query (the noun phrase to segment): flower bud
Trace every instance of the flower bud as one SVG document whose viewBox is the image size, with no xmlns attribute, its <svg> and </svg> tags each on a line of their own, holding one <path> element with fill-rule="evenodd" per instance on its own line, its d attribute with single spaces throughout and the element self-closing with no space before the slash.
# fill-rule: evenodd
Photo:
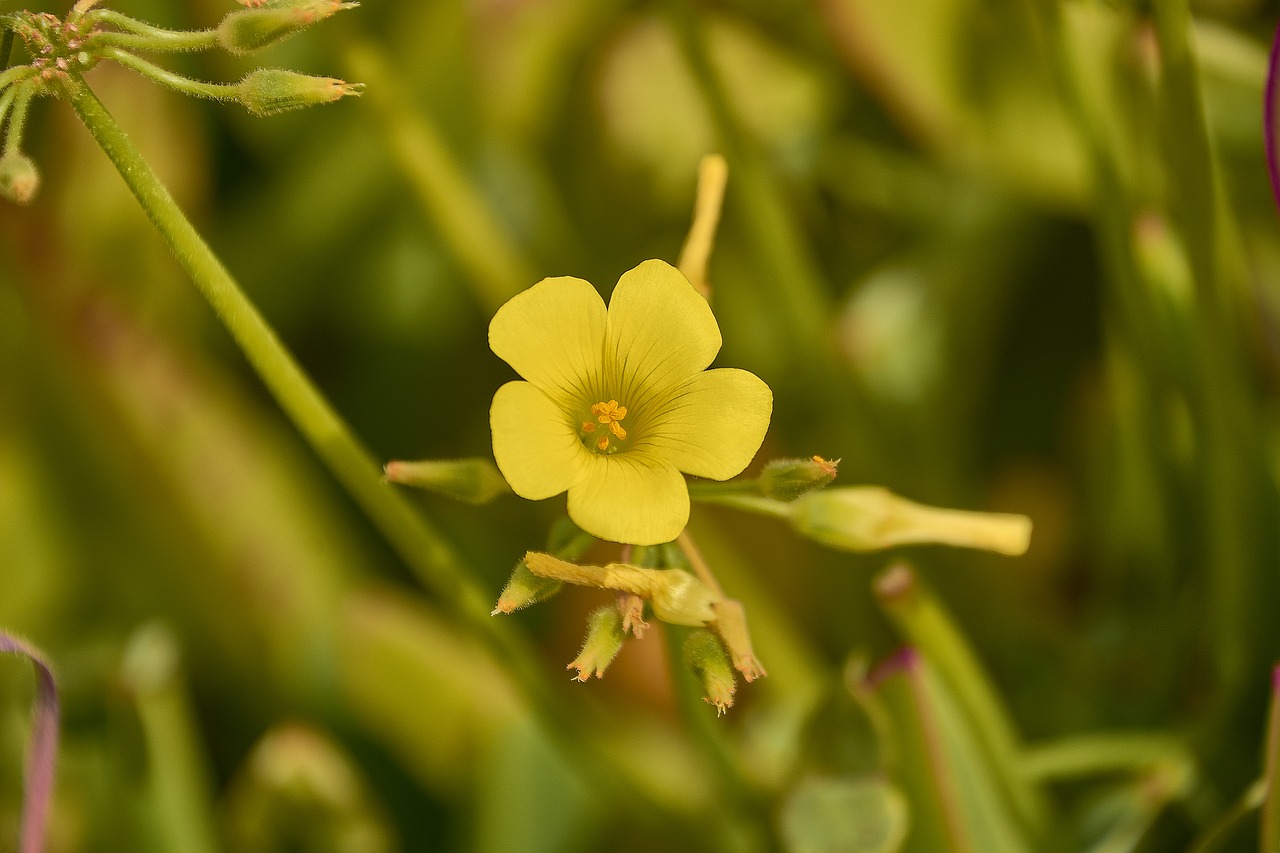
<svg viewBox="0 0 1280 853">
<path fill-rule="evenodd" d="M 685 661 L 702 683 L 705 694 L 704 701 L 714 705 L 721 716 L 733 703 L 736 683 L 729 657 L 724 647 L 714 633 L 707 630 L 697 630 L 690 633 L 683 644 L 683 656 Z"/>
<path fill-rule="evenodd" d="M 718 599 L 706 586 L 693 575 L 680 569 L 662 570 L 640 570 L 655 575 L 648 598 L 656 617 L 667 623 L 690 626 L 702 626 L 714 621 L 715 613 L 712 605 Z"/>
<path fill-rule="evenodd" d="M 307 27 L 344 9 L 356 7 L 359 3 L 334 0 L 297 0 L 297 2 L 265 4 L 229 13 L 218 26 L 218 41 L 228 52 L 239 55 L 253 52 L 282 40 Z"/>
<path fill-rule="evenodd" d="M 237 99 L 252 113 L 263 116 L 335 101 L 347 95 L 359 95 L 363 88 L 363 84 L 350 84 L 338 79 L 313 76 L 281 69 L 259 69 L 249 74 L 237 84 L 238 94 Z"/>
<path fill-rule="evenodd" d="M 459 501 L 476 505 L 485 504 L 500 496 L 510 493 L 510 488 L 494 464 L 480 457 L 458 460 L 389 461 L 385 467 L 385 477 L 391 482 L 427 489 Z"/>
<path fill-rule="evenodd" d="M 40 183 L 39 173 L 33 161 L 28 157 L 15 151 L 0 157 L 0 193 L 6 198 L 18 204 L 26 205 L 32 201 L 36 194 Z"/>
<path fill-rule="evenodd" d="M 507 614 L 550 598 L 559 592 L 564 584 L 560 580 L 537 576 L 530 571 L 525 561 L 521 560 L 516 566 L 503 590 L 491 615 Z"/>
<path fill-rule="evenodd" d="M 838 488 L 811 493 L 790 504 L 789 522 L 798 533 L 834 548 L 852 551 L 873 551 L 900 545 L 932 543 L 989 550 L 1012 556 L 1024 554 L 1030 544 L 1031 520 L 1024 515 L 974 512 L 928 507 L 898 496 L 881 487 L 862 486 Z"/>
<path fill-rule="evenodd" d="M 764 496 L 785 502 L 793 501 L 807 493 L 825 487 L 835 479 L 839 460 L 827 460 L 815 455 L 810 459 L 781 459 L 772 461 L 766 465 L 759 479 L 759 487 Z"/>
<path fill-rule="evenodd" d="M 578 670 L 575 680 L 587 681 L 593 672 L 597 677 L 601 677 L 620 649 L 625 637 L 622 626 L 622 618 L 617 608 L 611 604 L 594 610 L 588 617 L 588 631 L 582 648 L 577 657 L 565 668 Z"/>
</svg>

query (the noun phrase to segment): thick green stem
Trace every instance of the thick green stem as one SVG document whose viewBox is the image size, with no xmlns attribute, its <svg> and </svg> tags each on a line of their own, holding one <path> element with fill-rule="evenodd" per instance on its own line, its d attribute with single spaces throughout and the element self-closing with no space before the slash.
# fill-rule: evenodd
<svg viewBox="0 0 1280 853">
<path fill-rule="evenodd" d="M 81 79 L 72 79 L 66 86 L 67 99 L 103 149 L 179 261 L 201 291 L 283 409 L 338 478 L 429 589 L 463 613 L 475 613 L 488 620 L 487 596 L 455 568 L 462 562 L 444 538 L 382 482 L 381 469 L 307 377 L 208 246 L 204 242 L 114 119 Z"/>
</svg>

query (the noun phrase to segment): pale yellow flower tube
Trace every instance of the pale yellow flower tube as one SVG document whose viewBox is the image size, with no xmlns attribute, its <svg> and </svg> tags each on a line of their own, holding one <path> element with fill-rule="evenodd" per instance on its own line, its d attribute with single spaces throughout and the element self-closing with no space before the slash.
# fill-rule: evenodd
<svg viewBox="0 0 1280 853">
<path fill-rule="evenodd" d="M 903 498 L 882 487 L 859 486 L 827 489 L 810 493 L 787 505 L 787 519 L 798 533 L 834 548 L 853 551 L 873 551 L 901 545 L 932 543 L 987 550 L 1011 556 L 1023 555 L 1029 546 L 1032 523 L 1026 515 L 974 512 L 925 506 Z"/>
<path fill-rule="evenodd" d="M 604 566 L 580 565 L 562 560 L 545 553 L 528 552 L 524 562 L 533 574 L 579 585 L 632 593 L 649 601 L 657 618 L 668 623 L 696 627 L 707 625 L 715 621 L 716 615 L 712 605 L 717 599 L 713 592 L 693 575 L 680 569 L 647 569 L 620 563 L 611 563 Z"/>
</svg>

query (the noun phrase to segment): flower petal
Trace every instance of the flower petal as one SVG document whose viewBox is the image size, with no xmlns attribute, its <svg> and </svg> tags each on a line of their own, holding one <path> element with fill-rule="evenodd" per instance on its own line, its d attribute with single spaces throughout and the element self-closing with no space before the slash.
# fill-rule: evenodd
<svg viewBox="0 0 1280 853">
<path fill-rule="evenodd" d="M 722 338 L 710 306 L 677 269 L 660 260 L 649 260 L 622 275 L 610 299 L 604 347 L 607 388 L 617 388 L 616 397 L 625 406 L 644 396 L 664 391 L 686 380 L 709 366 L 721 347 Z"/>
<path fill-rule="evenodd" d="M 555 277 L 545 279 L 512 298 L 496 312 L 489 325 L 489 344 L 491 349 L 523 377 L 564 407 L 580 405 L 586 391 L 599 385 L 606 316 L 604 301 L 590 283 L 574 277 Z"/>
<path fill-rule="evenodd" d="M 769 424 L 772 410 L 772 393 L 767 384 L 750 372 L 734 368 L 720 368 L 699 373 L 674 392 L 665 404 L 657 407 L 657 413 L 634 449 L 648 452 L 686 473 L 716 480 L 725 480 L 737 475 L 749 464 L 761 445 Z"/>
<path fill-rule="evenodd" d="M 613 456 L 600 456 L 590 459 L 586 476 L 569 489 L 567 505 L 570 518 L 586 532 L 607 540 L 638 545 L 655 545 L 671 541 L 678 537 L 688 521 L 690 503 L 687 488 L 683 477 L 676 469 L 657 461 L 647 454 L 633 451 Z"/>
<path fill-rule="evenodd" d="M 502 385 L 495 394 L 490 413 L 495 461 L 513 491 L 525 499 L 540 500 L 557 495 L 579 482 L 587 474 L 588 452 L 581 443 L 573 426 L 567 422 L 563 411 L 542 391 L 529 382 L 513 381 Z"/>
</svg>

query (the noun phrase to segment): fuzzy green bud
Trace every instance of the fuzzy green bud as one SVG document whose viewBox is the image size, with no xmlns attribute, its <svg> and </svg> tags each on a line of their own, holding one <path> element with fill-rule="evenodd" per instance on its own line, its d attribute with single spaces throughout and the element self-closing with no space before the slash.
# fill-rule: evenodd
<svg viewBox="0 0 1280 853">
<path fill-rule="evenodd" d="M 219 25 L 217 32 L 219 43 L 230 53 L 241 55 L 253 52 L 280 41 L 344 9 L 356 7 L 359 3 L 334 0 L 300 0 L 292 3 L 272 4 L 235 11 L 228 14 Z"/>
<path fill-rule="evenodd" d="M 39 173 L 33 161 L 25 155 L 14 151 L 0 157 L 0 193 L 6 198 L 18 204 L 26 205 L 34 199 L 40 184 Z"/>
<path fill-rule="evenodd" d="M 705 701 L 715 706 L 720 716 L 733 704 L 736 682 L 729 656 L 718 637 L 709 630 L 697 630 L 690 633 L 684 642 L 682 652 L 685 661 L 702 683 Z"/>
<path fill-rule="evenodd" d="M 808 494 L 789 504 L 789 521 L 797 533 L 837 549 L 852 551 L 872 551 L 908 544 L 940 544 L 988 550 L 1011 556 L 1023 555 L 1029 546 L 1032 521 L 1024 515 L 974 512 L 930 507 L 912 502 L 881 487 L 862 486 L 829 489 Z"/>
<path fill-rule="evenodd" d="M 338 79 L 313 76 L 281 69 L 259 69 L 249 74 L 237 84 L 238 93 L 237 98 L 250 112 L 262 116 L 272 115 L 291 110 L 332 102 L 349 95 L 359 95 L 363 88 L 363 84 L 350 84 Z"/>
<path fill-rule="evenodd" d="M 485 504 L 500 496 L 510 493 L 510 488 L 494 464 L 486 459 L 470 458 L 457 460 L 390 461 L 384 468 L 386 479 L 390 482 L 427 489 L 459 501 L 476 505 Z"/>
<path fill-rule="evenodd" d="M 503 590 L 491 615 L 507 614 L 531 605 L 551 598 L 561 590 L 563 582 L 556 579 L 541 577 L 532 573 L 523 559 L 516 566 Z"/>
<path fill-rule="evenodd" d="M 625 638 L 621 615 L 615 606 L 607 605 L 592 612 L 588 618 L 588 631 L 579 655 L 565 668 L 579 670 L 575 680 L 587 681 L 593 673 L 600 678 L 620 649 Z"/>
<path fill-rule="evenodd" d="M 781 459 L 772 461 L 766 465 L 758 481 L 760 490 L 766 497 L 785 502 L 793 501 L 805 494 L 825 487 L 835 479 L 839 460 L 828 460 L 816 455 L 808 459 Z"/>
</svg>

